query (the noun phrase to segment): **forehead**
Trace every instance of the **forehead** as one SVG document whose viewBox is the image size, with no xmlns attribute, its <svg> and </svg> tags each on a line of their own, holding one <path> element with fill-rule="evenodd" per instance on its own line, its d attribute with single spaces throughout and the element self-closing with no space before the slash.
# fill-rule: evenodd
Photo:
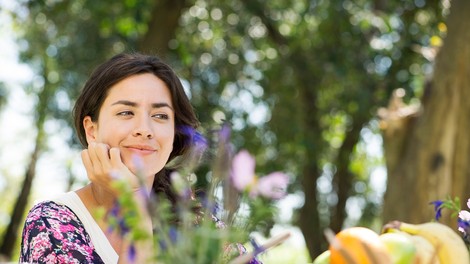
<svg viewBox="0 0 470 264">
<path fill-rule="evenodd" d="M 109 88 L 104 104 L 109 104 L 116 100 L 126 100 L 140 102 L 144 103 L 147 102 L 153 103 L 158 102 L 165 102 L 172 106 L 172 99 L 170 90 L 164 81 L 153 74 L 149 73 L 144 73 L 142 74 L 132 75 L 120 81 Z"/>
</svg>

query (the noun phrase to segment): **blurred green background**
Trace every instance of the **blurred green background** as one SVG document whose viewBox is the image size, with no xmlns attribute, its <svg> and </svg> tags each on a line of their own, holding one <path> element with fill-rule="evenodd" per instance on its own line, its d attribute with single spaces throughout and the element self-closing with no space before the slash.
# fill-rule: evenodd
<svg viewBox="0 0 470 264">
<path fill-rule="evenodd" d="M 405 0 L 331 0 L 268 1 L 254 0 L 125 0 L 121 1 L 61 0 L 0 0 L 0 253 L 4 261 L 17 260 L 22 226 L 26 211 L 35 200 L 82 186 L 87 180 L 78 153 L 80 148 L 71 123 L 71 108 L 80 88 L 94 67 L 116 53 L 124 51 L 139 51 L 158 55 L 174 67 L 184 84 L 201 121 L 203 132 L 208 133 L 228 120 L 232 125 L 234 149 L 246 149 L 255 154 L 259 175 L 280 169 L 292 177 L 288 196 L 279 202 L 266 204 L 273 208 L 253 234 L 261 241 L 283 230 L 292 230 L 295 237 L 261 257 L 266 263 L 306 263 L 328 247 L 322 231 L 328 227 L 336 232 L 348 226 L 361 225 L 379 231 L 384 222 L 395 219 L 417 222 L 431 220 L 433 211 L 428 202 L 451 195 L 465 198 L 470 170 L 467 164 L 470 141 L 467 137 L 470 87 L 470 34 L 464 26 L 470 24 L 470 2 L 463 0 L 445 1 Z M 198 175 L 200 188 L 207 183 L 207 168 L 202 167 Z M 447 224 L 454 225 L 452 218 L 447 215 Z"/>
</svg>

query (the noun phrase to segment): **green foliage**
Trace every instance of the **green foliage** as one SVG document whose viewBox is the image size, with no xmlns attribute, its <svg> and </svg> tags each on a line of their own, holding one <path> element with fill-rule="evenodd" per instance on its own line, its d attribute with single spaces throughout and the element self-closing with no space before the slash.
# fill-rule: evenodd
<svg viewBox="0 0 470 264">
<path fill-rule="evenodd" d="M 336 208 L 331 192 L 338 191 L 337 182 L 350 178 L 351 186 L 367 186 L 357 193 L 355 189 L 341 190 L 348 197 L 362 200 L 363 220 L 372 223 L 380 213 L 380 193 L 369 187 L 371 171 L 382 163 L 381 157 L 374 158 L 362 148 L 354 147 L 350 153 L 344 153 L 344 141 L 353 129 L 364 127 L 374 118 L 378 107 L 386 105 L 393 90 L 402 86 L 407 92 L 406 100 L 422 93 L 422 84 L 431 67 L 432 58 L 423 56 L 422 51 L 429 47 L 428 39 L 432 36 L 442 36 L 446 34 L 437 27 L 443 20 L 438 7 L 433 3 L 389 5 L 386 10 L 367 1 L 354 2 L 350 1 L 334 2 L 322 1 L 298 4 L 276 1 L 263 4 L 259 1 L 246 1 L 223 4 L 214 2 L 199 2 L 185 14 L 181 31 L 177 36 L 177 43 L 187 43 L 195 39 L 196 44 L 185 48 L 188 54 L 212 54 L 209 61 L 204 56 L 194 59 L 187 75 L 196 79 L 190 81 L 201 93 L 203 101 L 195 100 L 197 107 L 208 110 L 207 115 L 201 116 L 204 123 L 216 122 L 211 114 L 219 111 L 225 114 L 225 118 L 240 126 L 242 138 L 234 141 L 235 146 L 243 146 L 260 154 L 260 163 L 267 168 L 277 168 L 282 165 L 298 177 L 293 189 L 314 191 L 311 185 L 302 185 L 302 178 L 315 176 L 302 174 L 304 164 L 315 163 L 320 170 L 316 176 L 327 175 L 332 187 L 330 192 L 319 192 L 319 204 L 328 204 L 326 212 L 319 207 L 319 214 L 327 217 L 320 225 L 325 226 L 329 224 L 333 215 L 328 216 L 329 212 L 340 211 L 346 208 Z M 249 119 L 256 104 L 267 106 L 269 110 L 264 123 L 251 124 Z M 347 176 L 338 175 L 335 169 L 330 176 L 327 167 L 337 168 L 348 166 Z M 222 10 L 223 18 L 215 22 L 209 14 L 218 9 Z M 216 75 L 218 82 L 211 82 L 199 77 L 201 73 Z M 251 89 L 257 85 L 262 86 L 262 97 L 257 98 Z M 212 99 L 211 93 L 222 94 L 218 102 Z M 248 139 L 254 135 L 262 140 L 255 144 Z M 305 93 L 311 94 L 311 100 L 303 104 Z M 225 52 L 217 57 L 219 46 L 225 47 Z M 226 34 L 219 37 L 215 32 L 220 32 L 219 26 Z M 359 139 L 366 144 L 370 139 L 365 137 Z M 227 104 L 224 99 L 225 94 L 229 95 Z M 212 38 L 206 38 L 208 32 L 212 33 Z M 251 99 L 237 101 L 239 97 Z M 348 155 L 348 160 L 339 158 Z"/>
<path fill-rule="evenodd" d="M 449 196 L 446 199 L 435 201 L 431 204 L 434 204 L 436 215 L 435 219 L 438 221 L 441 216 L 441 212 L 443 209 L 447 209 L 451 212 L 451 216 L 452 218 L 456 218 L 459 214 L 461 210 L 461 202 L 459 197 L 455 197 L 453 198 Z"/>
</svg>

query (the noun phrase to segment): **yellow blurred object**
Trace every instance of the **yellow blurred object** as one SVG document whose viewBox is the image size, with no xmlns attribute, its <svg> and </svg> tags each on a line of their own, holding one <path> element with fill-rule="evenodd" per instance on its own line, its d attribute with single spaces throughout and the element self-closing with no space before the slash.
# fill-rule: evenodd
<svg viewBox="0 0 470 264">
<path fill-rule="evenodd" d="M 396 234 L 408 238 L 413 244 L 415 248 L 415 253 L 414 260 L 409 264 L 440 264 L 437 254 L 437 252 L 433 245 L 429 241 L 423 237 L 418 235 L 412 235 L 408 233 L 401 231 L 397 229 L 390 229 L 386 231 L 388 232 L 381 235 L 382 236 L 386 234 Z"/>
<path fill-rule="evenodd" d="M 330 264 L 330 260 L 331 252 L 328 250 L 326 250 L 315 258 L 312 264 Z"/>
<path fill-rule="evenodd" d="M 442 46 L 443 42 L 443 40 L 438 36 L 432 36 L 430 39 L 430 45 L 435 47 L 439 47 Z"/>
<path fill-rule="evenodd" d="M 447 32 L 447 28 L 446 24 L 441 22 L 441 23 L 438 24 L 438 27 L 439 31 L 444 33 Z"/>
<path fill-rule="evenodd" d="M 372 230 L 364 227 L 351 227 L 341 231 L 335 235 L 333 239 L 331 239 L 329 248 L 330 252 L 330 264 L 347 264 L 351 263 L 372 264 L 391 264 L 391 258 L 385 246 L 381 241 L 378 234 Z"/>
<path fill-rule="evenodd" d="M 398 221 L 394 221 L 385 225 L 385 232 L 390 228 L 399 230 L 415 236 L 420 236 L 426 239 L 433 246 L 437 253 L 440 264 L 470 264 L 470 255 L 468 249 L 460 235 L 450 227 L 438 222 L 429 222 L 418 224 L 412 224 Z"/>
<path fill-rule="evenodd" d="M 379 236 L 380 239 L 384 244 L 387 250 L 391 257 L 393 264 L 406 264 L 415 263 L 416 256 L 417 252 L 417 249 L 413 242 L 409 237 L 399 233 L 393 232 L 385 233 Z"/>
</svg>

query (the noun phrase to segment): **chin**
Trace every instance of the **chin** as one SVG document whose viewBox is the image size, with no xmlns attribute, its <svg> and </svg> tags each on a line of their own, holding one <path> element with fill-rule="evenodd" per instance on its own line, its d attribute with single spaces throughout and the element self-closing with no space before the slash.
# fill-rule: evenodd
<svg viewBox="0 0 470 264">
<path fill-rule="evenodd" d="M 123 155 L 123 162 L 129 169 L 132 173 L 140 177 L 145 176 L 154 178 L 155 174 L 162 170 L 165 164 L 158 160 L 153 157 L 143 157 L 136 155 Z"/>
<path fill-rule="evenodd" d="M 126 163 L 126 165 L 133 174 L 139 177 L 148 176 L 154 177 L 153 176 L 160 171 L 154 168 L 143 167 L 143 168 L 139 166 L 137 167 L 132 164 L 128 165 Z"/>
</svg>

